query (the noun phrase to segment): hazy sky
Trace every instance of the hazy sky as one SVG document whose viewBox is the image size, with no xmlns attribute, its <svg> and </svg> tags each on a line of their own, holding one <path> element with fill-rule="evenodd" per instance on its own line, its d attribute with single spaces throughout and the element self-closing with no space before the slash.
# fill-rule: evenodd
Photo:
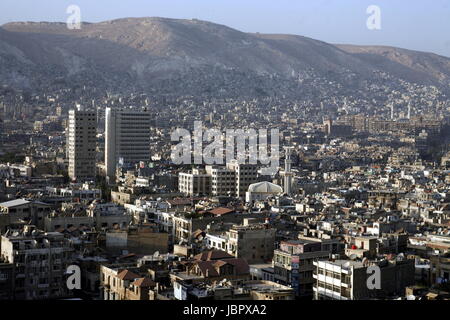
<svg viewBox="0 0 450 320">
<path fill-rule="evenodd" d="M 74 4 L 80 7 L 83 21 L 94 22 L 126 17 L 149 17 L 154 16 L 174 18 L 196 18 L 226 25 L 242 31 L 268 33 L 284 33 L 297 34 L 333 43 L 389 45 L 441 54 L 450 57 L 450 0 L 69 0 L 0 0 L 0 24 L 15 21 L 66 21 L 68 17 L 66 10 L 68 6 Z M 369 16 L 366 12 L 368 5 L 378 5 L 381 10 L 381 30 L 369 30 L 365 24 Z"/>
</svg>

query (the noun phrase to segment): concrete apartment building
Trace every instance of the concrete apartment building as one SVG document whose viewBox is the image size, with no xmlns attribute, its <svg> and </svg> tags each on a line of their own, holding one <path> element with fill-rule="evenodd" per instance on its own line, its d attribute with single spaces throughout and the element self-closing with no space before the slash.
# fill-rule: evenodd
<svg viewBox="0 0 450 320">
<path fill-rule="evenodd" d="M 261 215 L 257 214 L 241 215 L 243 214 L 232 213 L 214 216 L 202 216 L 193 218 L 182 214 L 165 215 L 165 218 L 161 216 L 160 212 L 155 214 L 161 218 L 155 221 L 161 228 L 161 230 L 171 230 L 174 243 L 184 242 L 191 245 L 193 239 L 193 235 L 199 230 L 207 230 L 210 225 L 214 224 L 218 225 L 222 223 L 237 224 L 241 224 L 246 220 L 254 218 L 261 219 Z M 217 248 L 221 250 L 227 250 L 224 248 Z"/>
<path fill-rule="evenodd" d="M 250 185 L 257 182 L 258 170 L 258 166 L 250 164 L 240 164 L 237 160 L 233 160 L 227 163 L 227 168 L 235 172 L 235 197 L 245 198 L 246 193 L 248 190 Z"/>
<path fill-rule="evenodd" d="M 123 228 L 127 227 L 130 223 L 132 219 L 131 215 L 130 215 L 125 211 L 124 207 L 117 205 L 113 203 L 98 203 L 94 202 L 88 207 L 87 212 L 87 216 L 94 218 L 95 223 L 95 227 L 99 230 L 103 228 L 112 228 L 116 226 Z"/>
<path fill-rule="evenodd" d="M 17 199 L 9 201 L 0 203 L 0 232 L 5 232 L 8 225 L 13 224 L 30 223 L 37 226 L 40 230 L 44 228 L 44 219 L 51 211 L 51 205 L 42 202 L 23 199 Z"/>
<path fill-rule="evenodd" d="M 150 124 L 151 116 L 148 108 L 144 107 L 140 108 L 130 107 L 128 108 L 106 108 L 105 115 L 105 157 L 106 175 L 111 183 L 115 181 L 115 177 L 117 165 L 123 162 L 123 164 L 134 164 L 143 161 L 149 161 L 151 157 L 150 152 Z"/>
<path fill-rule="evenodd" d="M 152 255 L 156 252 L 163 254 L 168 252 L 168 245 L 169 235 L 168 233 L 158 232 L 154 226 L 148 225 L 143 225 L 139 227 L 129 227 L 128 230 L 115 230 L 106 233 L 106 247 L 109 252 L 114 252 L 119 253 L 125 251 L 136 254 Z"/>
<path fill-rule="evenodd" d="M 228 242 L 227 245 L 228 252 L 238 258 L 243 258 L 250 264 L 266 262 L 272 260 L 274 248 L 276 229 L 272 228 L 267 224 L 251 224 L 242 226 L 236 225 L 231 228 L 227 233 Z"/>
<path fill-rule="evenodd" d="M 298 297 L 311 297 L 313 294 L 313 285 L 314 283 L 313 272 L 315 268 L 313 263 L 318 260 L 328 259 L 331 253 L 331 248 L 329 244 L 323 244 L 319 239 L 301 239 L 297 240 L 282 241 L 279 248 L 274 251 L 273 261 L 274 275 L 274 280 L 282 284 L 291 285 L 294 289 Z"/>
<path fill-rule="evenodd" d="M 67 239 L 60 233 L 45 233 L 35 229 L 33 225 L 26 225 L 23 230 L 11 230 L 1 237 L 1 257 L 4 262 L 12 264 L 13 268 L 12 275 L 13 279 L 12 288 L 13 298 L 20 300 L 48 299 L 63 298 L 69 295 L 64 278 L 68 265 L 72 264 L 71 255 L 72 249 Z"/>
<path fill-rule="evenodd" d="M 263 300 L 267 301 L 278 300 L 295 300 L 295 294 L 292 288 L 278 284 L 274 282 L 262 280 L 252 280 L 248 281 L 239 281 L 239 285 L 232 282 L 231 280 L 213 287 L 207 287 L 200 285 L 191 284 L 187 281 L 178 281 L 173 283 L 174 291 L 174 297 L 178 300 Z"/>
<path fill-rule="evenodd" d="M 11 263 L 5 263 L 3 258 L 0 257 L 0 301 L 5 300 L 12 300 L 14 296 L 13 287 L 14 289 L 14 265 Z"/>
<path fill-rule="evenodd" d="M 434 255 L 430 257 L 431 267 L 432 272 L 431 277 L 431 282 L 435 284 L 445 283 L 450 281 L 450 252 L 447 252 L 443 254 Z"/>
<path fill-rule="evenodd" d="M 189 196 L 200 195 L 223 196 L 228 196 L 245 198 L 246 193 L 248 190 L 249 186 L 257 181 L 257 173 L 258 168 L 256 165 L 244 164 L 239 164 L 235 159 L 225 166 L 209 165 L 205 167 L 205 170 L 195 169 L 187 173 L 179 173 L 179 191 L 184 194 Z"/>
<path fill-rule="evenodd" d="M 53 212 L 44 218 L 44 227 L 45 231 L 50 232 L 57 231 L 62 228 L 67 229 L 73 227 L 77 228 L 84 227 L 94 227 L 98 230 L 104 229 L 113 229 L 114 227 L 125 228 L 127 227 L 132 219 L 131 215 L 128 214 L 123 207 L 117 205 L 112 203 L 99 203 L 93 202 L 87 209 L 85 213 L 84 211 L 76 213 Z"/>
<path fill-rule="evenodd" d="M 207 174 L 205 170 L 193 169 L 192 171 L 187 173 L 182 173 L 184 172 L 179 173 L 179 191 L 185 195 L 188 196 L 205 195 L 209 195 L 211 192 L 211 176 Z"/>
<path fill-rule="evenodd" d="M 343 260 L 327 261 L 318 261 L 314 262 L 315 271 L 314 276 L 315 281 L 314 290 L 314 300 L 353 300 L 380 299 L 397 294 L 402 296 L 407 286 L 414 284 L 414 277 L 415 273 L 414 260 L 395 260 L 391 261 L 385 260 L 373 262 L 366 259 L 363 261 Z M 367 279 L 372 273 L 368 274 L 367 270 L 370 265 L 376 265 L 380 267 L 381 275 L 381 289 L 370 290 L 367 285 Z"/>
<path fill-rule="evenodd" d="M 46 190 L 50 196 L 58 198 L 67 199 L 66 201 L 83 202 L 87 203 L 95 200 L 100 200 L 102 196 L 102 193 L 100 189 L 97 189 L 87 183 L 83 184 L 64 188 L 51 187 L 47 187 Z"/>
<path fill-rule="evenodd" d="M 209 176 L 211 176 L 211 196 L 235 196 L 236 190 L 236 179 L 234 171 L 222 166 L 206 166 L 206 171 Z"/>
<path fill-rule="evenodd" d="M 88 111 L 78 104 L 76 108 L 69 111 L 67 149 L 67 153 L 69 161 L 69 168 L 68 166 L 69 177 L 74 181 L 95 180 L 96 174 L 96 142 L 97 126 L 96 111 Z"/>
<path fill-rule="evenodd" d="M 365 257 L 370 258 L 374 257 L 377 253 L 378 243 L 378 237 L 372 237 L 362 236 L 360 237 L 351 237 L 349 245 L 345 250 L 345 255 L 349 257 L 354 256 L 361 259 Z"/>
</svg>

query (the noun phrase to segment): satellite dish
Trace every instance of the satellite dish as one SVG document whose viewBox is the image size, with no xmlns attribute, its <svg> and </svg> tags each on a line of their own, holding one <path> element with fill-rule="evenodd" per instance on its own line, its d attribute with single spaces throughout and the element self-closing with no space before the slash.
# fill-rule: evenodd
<svg viewBox="0 0 450 320">
<path fill-rule="evenodd" d="M 416 297 L 413 295 L 408 295 L 407 298 L 407 300 L 416 300 Z"/>
<path fill-rule="evenodd" d="M 351 254 L 349 257 L 349 259 L 354 261 L 355 260 L 357 259 L 357 255 L 355 254 Z"/>
<path fill-rule="evenodd" d="M 157 256 L 158 258 L 160 254 L 159 251 L 157 251 L 152 255 L 156 258 Z"/>
</svg>

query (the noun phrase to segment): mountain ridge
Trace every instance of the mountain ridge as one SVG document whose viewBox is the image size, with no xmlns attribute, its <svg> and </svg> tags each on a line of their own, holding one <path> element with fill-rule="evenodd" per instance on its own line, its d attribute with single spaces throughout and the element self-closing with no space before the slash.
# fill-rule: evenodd
<svg viewBox="0 0 450 320">
<path fill-rule="evenodd" d="M 125 18 L 94 23 L 83 23 L 80 30 L 69 30 L 62 22 L 12 22 L 0 26 L 0 85 L 34 89 L 51 84 L 54 76 L 67 82 L 88 80 L 113 89 L 119 88 L 127 82 L 134 87 L 155 92 L 163 85 L 177 81 L 197 81 L 193 77 L 198 77 L 200 86 L 211 81 L 211 95 L 225 89 L 232 83 L 261 81 L 261 87 L 273 86 L 274 77 L 295 89 L 295 82 L 305 84 L 311 79 L 319 79 L 350 87 L 366 81 L 392 81 L 396 79 L 413 83 L 438 86 L 448 90 L 450 86 L 450 58 L 430 53 L 385 46 L 363 46 L 340 44 L 331 44 L 299 35 L 247 33 L 226 26 L 206 21 L 151 17 L 147 18 Z M 259 89 L 249 83 L 249 90 L 253 91 Z"/>
</svg>

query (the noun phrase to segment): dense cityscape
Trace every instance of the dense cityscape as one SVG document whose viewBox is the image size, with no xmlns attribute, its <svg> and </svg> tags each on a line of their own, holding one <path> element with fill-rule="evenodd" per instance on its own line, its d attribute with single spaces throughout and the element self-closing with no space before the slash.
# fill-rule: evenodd
<svg viewBox="0 0 450 320">
<path fill-rule="evenodd" d="M 380 69 L 373 78 L 364 80 L 347 69 L 344 75 L 326 77 L 314 71 L 291 72 L 290 77 L 237 72 L 219 68 L 209 78 L 207 69 L 188 72 L 182 77 L 167 79 L 152 87 L 92 85 L 96 79 L 50 82 L 35 80 L 41 85 L 27 87 L 2 79 L 0 90 L 0 300 L 186 300 L 190 301 L 243 300 L 449 300 L 450 293 L 450 81 L 443 76 L 437 83 L 406 80 Z M 238 161 L 239 152 L 248 156 L 250 149 L 231 150 L 235 158 L 218 163 L 195 162 L 197 148 L 189 149 L 188 162 L 176 163 L 173 157 L 178 141 L 172 138 L 178 128 L 193 133 L 197 122 L 201 122 L 204 130 L 215 129 L 224 142 L 226 130 L 277 130 L 279 158 L 275 169 L 269 172 L 264 164 Z M 0 54 L 0 63 L 14 69 L 13 57 Z M 14 26 L 4 27 L 10 33 Z"/>
</svg>

